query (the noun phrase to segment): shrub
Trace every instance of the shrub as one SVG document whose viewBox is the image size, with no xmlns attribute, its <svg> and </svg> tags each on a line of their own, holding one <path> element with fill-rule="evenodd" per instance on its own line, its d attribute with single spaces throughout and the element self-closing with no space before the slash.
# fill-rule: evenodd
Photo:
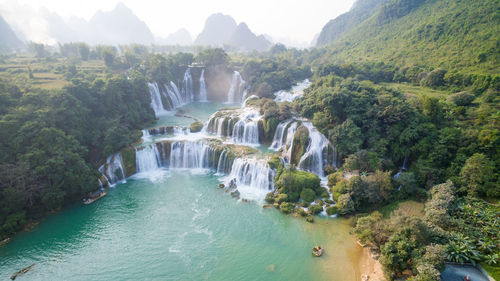
<svg viewBox="0 0 500 281">
<path fill-rule="evenodd" d="M 292 212 L 294 208 L 294 205 L 292 203 L 286 202 L 282 202 L 280 205 L 280 211 L 284 213 L 288 214 Z"/>
<path fill-rule="evenodd" d="M 274 203 L 275 199 L 274 197 L 274 193 L 272 192 L 270 192 L 266 194 L 265 201 L 270 204 Z"/>
<path fill-rule="evenodd" d="M 315 193 L 312 189 L 308 188 L 304 188 L 300 194 L 300 196 L 303 200 L 307 202 L 311 202 L 314 201 L 315 197 Z"/>
<path fill-rule="evenodd" d="M 349 214 L 355 211 L 354 203 L 352 199 L 350 194 L 342 194 L 338 199 L 337 208 L 338 206 L 338 212 L 340 215 L 344 215 Z"/>
<path fill-rule="evenodd" d="M 449 96 L 449 100 L 450 100 L 456 104 L 458 106 L 466 106 L 470 105 L 475 98 L 475 96 L 474 95 L 467 92 L 458 92 Z"/>
<path fill-rule="evenodd" d="M 337 207 L 335 206 L 331 206 L 326 209 L 326 213 L 330 216 L 336 214 L 337 212 Z"/>
<path fill-rule="evenodd" d="M 308 215 L 304 208 L 299 207 L 297 210 L 297 212 L 300 216 L 304 217 Z"/>
<path fill-rule="evenodd" d="M 283 202 L 289 201 L 288 200 L 288 195 L 286 194 L 279 194 L 277 198 L 278 199 L 275 199 L 276 202 L 280 204 Z"/>
<path fill-rule="evenodd" d="M 428 73 L 421 81 L 421 85 L 423 86 L 432 87 L 436 87 L 443 86 L 445 82 L 444 79 L 445 73 L 446 75 L 446 70 L 440 69 L 438 68 Z"/>
<path fill-rule="evenodd" d="M 313 215 L 317 214 L 323 211 L 323 208 L 321 206 L 317 205 L 310 205 L 309 209 L 309 213 Z"/>
</svg>

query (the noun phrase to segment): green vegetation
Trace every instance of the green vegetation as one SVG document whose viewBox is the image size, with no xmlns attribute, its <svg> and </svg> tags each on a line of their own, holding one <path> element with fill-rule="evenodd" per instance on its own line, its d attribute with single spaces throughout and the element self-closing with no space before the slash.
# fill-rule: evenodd
<svg viewBox="0 0 500 281">
<path fill-rule="evenodd" d="M 499 52 L 498 45 L 500 30 L 498 22 L 498 0 L 478 1 L 469 0 L 463 1 L 444 0 L 434 1 L 425 0 L 417 1 L 399 0 L 387 1 L 375 1 L 379 3 L 390 2 L 375 9 L 375 13 L 355 22 L 356 26 L 341 36 L 334 37 L 336 42 L 320 51 L 321 55 L 316 64 L 334 61 L 373 61 L 377 62 L 382 61 L 402 67 L 424 66 L 434 68 L 442 68 L 453 72 L 485 74 L 498 74 L 499 60 Z M 331 35 L 321 34 L 326 38 Z M 323 32 L 328 33 L 329 29 Z"/>
<path fill-rule="evenodd" d="M 329 173 L 328 182 L 335 204 L 327 207 L 327 212 L 349 215 L 380 210 L 357 220 L 354 231 L 362 242 L 372 244 L 380 253 L 380 260 L 389 281 L 405 272 L 412 274 L 412 280 L 439 280 L 443 261 L 498 264 L 498 239 L 490 229 L 498 228 L 499 205 L 491 205 L 481 200 L 496 202 L 500 195 L 499 173 L 500 163 L 498 129 L 499 89 L 496 75 L 459 74 L 465 77 L 475 77 L 474 82 L 451 78 L 456 74 L 443 70 L 409 69 L 394 67 L 381 63 L 364 62 L 353 64 L 329 64 L 321 66 L 315 74 L 313 84 L 293 107 L 306 117 L 330 140 L 338 151 L 340 170 L 324 169 Z M 398 203 L 409 199 L 423 202 L 427 199 L 424 216 L 415 205 L 415 210 L 406 210 Z"/>
</svg>

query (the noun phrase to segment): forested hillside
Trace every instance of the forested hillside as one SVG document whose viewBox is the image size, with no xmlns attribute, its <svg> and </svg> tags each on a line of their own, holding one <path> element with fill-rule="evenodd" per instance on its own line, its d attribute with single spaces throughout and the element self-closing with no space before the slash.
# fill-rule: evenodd
<svg viewBox="0 0 500 281">
<path fill-rule="evenodd" d="M 417 1 L 401 0 L 393 0 L 378 9 L 373 15 L 345 34 L 336 42 L 326 48 L 318 63 L 329 61 L 380 61 L 401 67 L 420 66 L 442 68 L 450 71 L 469 72 L 488 74 L 498 73 L 500 62 L 500 3 L 496 0 L 475 1 L 471 0 L 421 0 Z"/>
</svg>

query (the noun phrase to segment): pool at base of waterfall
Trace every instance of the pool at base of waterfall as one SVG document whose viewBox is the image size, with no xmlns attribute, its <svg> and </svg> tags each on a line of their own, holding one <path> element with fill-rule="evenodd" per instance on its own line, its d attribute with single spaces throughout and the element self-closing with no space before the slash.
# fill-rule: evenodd
<svg viewBox="0 0 500 281">
<path fill-rule="evenodd" d="M 266 209 L 254 202 L 245 203 L 234 199 L 223 189 L 218 189 L 219 178 L 212 173 L 166 170 L 158 170 L 151 174 L 138 174 L 108 190 L 108 195 L 90 205 L 75 204 L 43 220 L 35 230 L 14 236 L 10 243 L 0 248 L 0 280 L 7 280 L 15 271 L 35 263 L 29 272 L 22 276 L 23 280 L 344 280 L 360 280 L 358 265 L 362 252 L 349 232 L 349 222 L 345 219 L 317 219 L 312 225 L 302 219 L 284 215 L 274 209 Z M 314 245 L 321 245 L 326 253 L 320 258 L 312 258 L 311 249 Z"/>
</svg>

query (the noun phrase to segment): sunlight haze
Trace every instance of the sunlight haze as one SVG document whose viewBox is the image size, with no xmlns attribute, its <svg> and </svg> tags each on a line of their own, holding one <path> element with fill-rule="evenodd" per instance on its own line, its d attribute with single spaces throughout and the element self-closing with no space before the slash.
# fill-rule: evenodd
<svg viewBox="0 0 500 281">
<path fill-rule="evenodd" d="M 110 11 L 120 2 L 124 3 L 133 13 L 145 22 L 156 37 L 165 37 L 182 28 L 187 29 L 194 40 L 203 28 L 204 23 L 208 16 L 215 13 L 222 13 L 232 16 L 237 23 L 245 22 L 255 34 L 270 34 L 274 40 L 284 39 L 303 43 L 310 43 L 313 38 L 329 20 L 349 10 L 354 0 L 316 0 L 308 1 L 307 5 L 298 1 L 279 0 L 275 1 L 258 0 L 249 2 L 245 1 L 218 0 L 214 1 L 200 1 L 196 0 L 176 1 L 126 0 L 119 1 L 113 0 L 89 0 L 82 2 L 59 0 L 0 0 L 0 12 L 12 25 L 17 25 L 29 23 L 30 28 L 37 30 L 36 35 L 27 35 L 27 39 L 35 41 L 45 41 L 49 43 L 50 39 L 42 35 L 43 23 L 40 23 L 37 16 L 43 8 L 56 13 L 66 20 L 72 17 L 77 17 L 88 20 L 98 11 Z M 23 31 L 26 35 L 36 33 Z M 22 17 L 18 12 L 22 10 Z"/>
</svg>

